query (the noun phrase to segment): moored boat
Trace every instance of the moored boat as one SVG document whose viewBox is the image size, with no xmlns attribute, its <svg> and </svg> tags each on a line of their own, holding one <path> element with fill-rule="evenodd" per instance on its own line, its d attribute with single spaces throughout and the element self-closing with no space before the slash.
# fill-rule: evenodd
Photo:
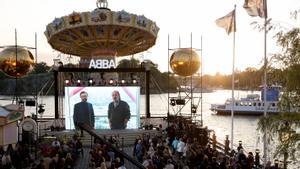
<svg viewBox="0 0 300 169">
<path fill-rule="evenodd" d="M 211 104 L 211 106 L 210 110 L 214 112 L 216 112 L 216 114 L 225 115 L 229 115 L 231 114 L 232 104 L 235 104 L 234 105 L 234 114 L 237 115 L 263 115 L 264 113 L 264 107 L 265 105 L 263 96 L 263 89 L 261 92 L 261 96 L 258 94 L 249 94 L 244 98 L 239 99 L 235 99 L 233 103 L 232 99 L 227 99 L 224 104 Z M 279 93 L 280 87 L 278 86 L 272 86 L 268 87 L 266 95 L 267 95 L 266 100 L 267 113 L 270 114 L 278 114 L 280 111 L 278 106 L 279 98 Z"/>
</svg>

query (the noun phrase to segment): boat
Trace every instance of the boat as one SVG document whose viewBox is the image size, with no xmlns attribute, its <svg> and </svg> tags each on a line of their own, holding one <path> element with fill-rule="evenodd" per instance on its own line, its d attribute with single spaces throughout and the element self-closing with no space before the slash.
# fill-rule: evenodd
<svg viewBox="0 0 300 169">
<path fill-rule="evenodd" d="M 248 94 L 245 98 L 235 99 L 234 102 L 234 115 L 263 115 L 264 113 L 264 106 L 263 87 L 261 91 L 261 96 L 258 94 Z M 269 114 L 276 114 L 280 113 L 278 105 L 279 100 L 280 86 L 271 86 L 267 88 L 266 106 L 268 115 Z M 231 115 L 232 103 L 232 99 L 227 99 L 224 104 L 211 104 L 210 110 L 214 112 L 219 115 Z"/>
</svg>

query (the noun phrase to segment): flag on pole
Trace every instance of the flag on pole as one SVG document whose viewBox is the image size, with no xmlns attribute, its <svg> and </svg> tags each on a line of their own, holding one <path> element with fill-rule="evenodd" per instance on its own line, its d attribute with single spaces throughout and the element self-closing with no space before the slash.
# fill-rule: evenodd
<svg viewBox="0 0 300 169">
<path fill-rule="evenodd" d="M 258 16 L 262 18 L 267 18 L 267 4 L 266 0 L 245 0 L 245 2 L 243 6 L 247 12 L 250 16 L 254 17 Z"/>
<path fill-rule="evenodd" d="M 235 14 L 235 10 L 232 11 L 225 16 L 224 16 L 220 18 L 215 21 L 217 25 L 218 26 L 224 28 L 226 32 L 228 35 L 232 32 L 236 32 L 236 27 Z"/>
</svg>

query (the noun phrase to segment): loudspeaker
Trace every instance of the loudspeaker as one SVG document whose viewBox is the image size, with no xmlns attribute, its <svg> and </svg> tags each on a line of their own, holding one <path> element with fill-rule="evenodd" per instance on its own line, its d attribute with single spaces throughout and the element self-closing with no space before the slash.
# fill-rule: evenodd
<svg viewBox="0 0 300 169">
<path fill-rule="evenodd" d="M 26 104 L 24 105 L 31 107 L 35 107 L 36 105 L 35 100 L 26 100 Z"/>
<path fill-rule="evenodd" d="M 177 105 L 185 105 L 185 100 L 183 99 L 177 99 L 176 102 Z"/>
</svg>

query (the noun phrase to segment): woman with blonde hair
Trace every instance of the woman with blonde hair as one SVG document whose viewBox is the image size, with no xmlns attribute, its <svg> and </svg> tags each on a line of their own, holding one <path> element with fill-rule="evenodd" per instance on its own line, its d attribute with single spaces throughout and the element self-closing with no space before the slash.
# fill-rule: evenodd
<svg viewBox="0 0 300 169">
<path fill-rule="evenodd" d="M 106 164 L 105 162 L 102 162 L 100 168 L 101 169 L 107 169 Z"/>
</svg>

